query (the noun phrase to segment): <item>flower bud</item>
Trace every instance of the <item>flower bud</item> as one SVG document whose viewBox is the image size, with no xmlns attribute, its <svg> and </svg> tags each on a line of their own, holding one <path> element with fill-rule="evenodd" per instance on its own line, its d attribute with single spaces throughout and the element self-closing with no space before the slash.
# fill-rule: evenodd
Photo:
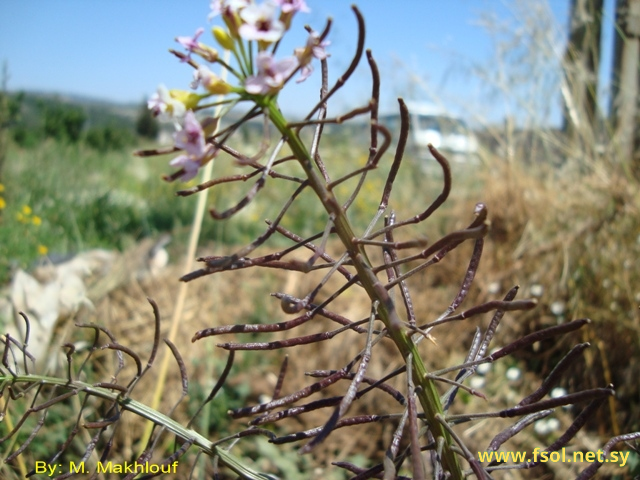
<svg viewBox="0 0 640 480">
<path fill-rule="evenodd" d="M 217 42 L 226 50 L 234 50 L 234 44 L 233 40 L 228 32 L 219 26 L 212 27 L 212 33 Z"/>
<path fill-rule="evenodd" d="M 216 80 L 211 81 L 207 83 L 203 83 L 208 92 L 215 94 L 220 94 L 224 95 L 229 93 L 232 91 L 232 87 L 221 79 L 217 78 Z"/>
<path fill-rule="evenodd" d="M 203 44 L 201 44 L 201 51 L 197 53 L 205 60 L 211 63 L 216 63 L 219 57 L 217 50 L 213 48 Z"/>
<path fill-rule="evenodd" d="M 195 93 L 187 91 L 175 89 L 169 90 L 169 95 L 175 100 L 183 104 L 186 110 L 192 110 L 196 108 L 202 96 Z"/>
<path fill-rule="evenodd" d="M 209 69 L 206 65 L 201 65 L 194 73 L 194 82 L 191 87 L 196 88 L 198 84 L 202 85 L 210 94 L 226 94 L 232 92 L 232 87 Z"/>
</svg>

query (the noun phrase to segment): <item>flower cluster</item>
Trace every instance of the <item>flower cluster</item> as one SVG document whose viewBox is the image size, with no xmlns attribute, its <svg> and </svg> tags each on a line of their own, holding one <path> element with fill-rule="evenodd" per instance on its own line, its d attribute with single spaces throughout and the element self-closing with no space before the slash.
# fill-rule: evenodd
<svg viewBox="0 0 640 480">
<path fill-rule="evenodd" d="M 235 62 L 235 67 L 224 60 L 215 48 L 200 41 L 205 29 L 199 28 L 192 37 L 180 36 L 175 39 L 187 52 L 172 52 L 194 69 L 191 87 L 194 91 L 170 90 L 161 85 L 148 102 L 148 106 L 155 115 L 164 115 L 174 119 L 177 130 L 175 136 L 176 146 L 185 152 L 171 161 L 171 166 L 181 167 L 171 178 L 186 181 L 194 177 L 199 169 L 217 154 L 216 149 L 206 147 L 205 131 L 196 119 L 194 112 L 211 106 L 249 101 L 260 104 L 274 98 L 288 81 L 299 71 L 298 83 L 312 75 L 312 59 L 324 60 L 328 55 L 325 49 L 329 43 L 317 32 L 311 31 L 304 47 L 296 48 L 292 56 L 276 59 L 275 52 L 278 43 L 289 29 L 295 13 L 310 11 L 304 0 L 267 0 L 259 4 L 251 0 L 212 0 L 210 19 L 221 17 L 224 26 L 213 26 L 211 33 L 217 44 L 232 55 Z M 232 82 L 228 82 L 212 71 L 209 65 L 219 65 L 236 79 Z M 211 103 L 206 100 L 213 95 L 223 95 L 224 99 Z"/>
<path fill-rule="evenodd" d="M 5 190 L 5 186 L 0 182 L 0 212 L 6 209 L 12 211 L 11 215 L 5 217 L 8 223 L 3 228 L 15 228 L 14 221 L 24 226 L 19 228 L 14 232 L 20 232 L 15 234 L 21 241 L 27 245 L 33 244 L 35 241 L 38 255 L 46 255 L 49 249 L 39 241 L 38 237 L 42 237 L 33 229 L 39 229 L 43 222 L 42 217 L 34 213 L 32 207 L 24 203 L 17 211 L 13 212 L 12 208 L 8 207 L 3 194 Z M 4 219 L 0 215 L 0 223 L 4 223 Z"/>
<path fill-rule="evenodd" d="M 32 225 L 39 228 L 42 224 L 42 218 L 34 213 L 31 207 L 27 205 L 23 205 L 21 209 L 16 214 L 16 220 L 20 223 L 27 225 Z M 48 248 L 44 245 L 38 242 L 37 249 L 37 253 L 42 256 L 48 254 Z"/>
<path fill-rule="evenodd" d="M 39 227 L 42 223 L 42 219 L 37 215 L 33 215 L 32 209 L 27 205 L 23 205 L 20 211 L 16 213 L 16 218 L 20 223 L 27 224 L 32 224 Z"/>
</svg>

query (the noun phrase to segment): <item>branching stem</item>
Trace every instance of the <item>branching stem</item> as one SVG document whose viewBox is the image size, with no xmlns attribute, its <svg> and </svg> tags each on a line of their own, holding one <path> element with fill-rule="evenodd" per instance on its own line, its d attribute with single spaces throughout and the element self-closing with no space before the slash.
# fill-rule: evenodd
<svg viewBox="0 0 640 480">
<path fill-rule="evenodd" d="M 434 438 L 441 437 L 445 439 L 443 455 L 444 466 L 454 479 L 463 479 L 462 469 L 452 448 L 453 441 L 449 433 L 436 419 L 436 415 L 443 415 L 442 405 L 433 380 L 429 376 L 428 372 L 415 345 L 397 313 L 394 303 L 387 291 L 375 275 L 373 266 L 368 257 L 364 246 L 356 241 L 356 236 L 346 215 L 337 199 L 315 167 L 310 154 L 295 130 L 289 126 L 273 98 L 266 98 L 263 107 L 282 136 L 288 139 L 289 147 L 305 172 L 310 186 L 323 204 L 328 214 L 333 220 L 335 230 L 351 259 L 359 279 L 372 302 L 378 302 L 378 316 L 383 322 L 405 362 L 412 356 L 412 374 L 418 391 L 417 395 Z"/>
</svg>

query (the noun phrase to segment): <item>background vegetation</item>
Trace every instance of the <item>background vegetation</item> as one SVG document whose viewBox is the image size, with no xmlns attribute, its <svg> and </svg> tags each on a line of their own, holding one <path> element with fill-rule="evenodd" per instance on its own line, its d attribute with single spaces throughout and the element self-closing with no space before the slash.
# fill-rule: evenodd
<svg viewBox="0 0 640 480">
<path fill-rule="evenodd" d="M 453 199 L 422 234 L 432 237 L 462 226 L 477 200 L 488 204 L 492 226 L 475 286 L 466 302 L 470 305 L 514 284 L 541 300 L 537 309 L 505 320 L 500 335 L 505 339 L 572 318 L 589 317 L 594 321 L 579 340 L 593 343 L 582 366 L 562 381 L 569 390 L 614 383 L 618 395 L 589 425 L 589 434 L 597 446 L 614 434 L 640 429 L 640 312 L 640 193 L 629 157 L 623 158 L 611 134 L 616 130 L 603 120 L 587 123 L 588 130 L 552 130 L 537 123 L 488 126 L 478 133 L 483 140 L 480 165 L 455 164 Z M 158 180 L 168 167 L 161 162 L 132 157 L 133 146 L 153 146 L 159 129 L 140 106 L 124 107 L 29 94 L 2 95 L 2 155 L 0 163 L 0 283 L 7 284 L 15 267 L 27 268 L 39 259 L 63 256 L 98 246 L 125 250 L 143 238 L 168 231 L 174 235 L 172 254 L 184 253 L 184 240 L 193 215 L 194 198 L 174 198 L 175 186 Z M 260 280 L 240 275 L 237 280 L 206 283 L 194 288 L 186 313 L 182 351 L 192 350 L 195 392 L 182 417 L 207 393 L 213 372 L 221 372 L 224 362 L 198 343 L 195 348 L 187 341 L 192 332 L 211 323 L 212 315 L 242 318 L 246 323 L 266 321 L 279 309 L 267 295 L 291 279 L 270 273 Z M 168 313 L 179 271 L 173 266 L 164 276 L 117 291 L 101 301 L 90 318 L 107 323 L 120 338 L 130 335 L 133 350 L 144 349 L 148 339 L 130 333 L 150 326 L 150 315 L 143 296 L 152 296 Z M 336 442 L 344 452 L 322 450 L 312 462 L 256 440 L 253 451 L 242 452 L 261 467 L 290 478 L 347 454 L 351 460 L 369 458 L 371 438 L 385 439 L 390 433 L 382 426 Z M 256 223 L 271 216 L 291 193 L 270 188 L 232 223 L 204 221 L 202 254 L 220 254 L 252 239 L 261 228 Z M 241 372 L 213 405 L 201 428 L 212 436 L 222 436 L 234 428 L 223 412 L 271 389 L 272 373 L 280 359 L 261 356 L 258 364 L 247 354 L 239 367 L 264 371 L 264 384 L 247 388 L 248 379 Z M 487 395 L 495 402 L 510 398 L 513 391 L 526 392 L 549 371 L 570 343 L 538 345 L 516 357 L 514 365 L 524 373 L 521 381 L 506 381 L 502 370 L 488 374 Z M 415 212 L 415 198 L 431 198 L 440 190 L 440 174 L 415 158 L 408 158 L 393 199 L 394 208 L 406 214 Z M 426 316 L 441 313 L 455 290 L 465 265 L 452 262 L 430 275 L 412 279 L 415 287 L 431 294 L 417 301 L 416 309 Z M 368 153 L 352 136 L 336 132 L 323 151 L 324 157 L 362 164 Z M 376 204 L 389 161 L 380 173 L 371 176 L 353 212 L 356 226 L 363 226 L 369 209 Z M 308 234 L 321 229 L 319 206 L 309 201 L 299 208 L 287 228 Z M 236 184 L 215 189 L 210 203 L 222 208 L 238 199 L 245 186 Z M 459 331 L 438 339 L 443 357 L 461 355 Z M 217 171 L 235 173 L 233 162 L 223 155 L 215 162 Z M 119 448 L 124 459 L 136 449 L 123 434 Z M 306 362 L 293 349 L 291 363 L 302 372 Z M 241 142 L 259 144 L 259 134 L 248 130 Z M 338 357 L 340 350 L 316 351 L 317 356 Z M 628 475 L 637 474 L 640 463 L 636 455 Z M 51 430 L 49 441 L 60 442 L 61 433 Z M 249 297 L 265 299 L 255 304 L 236 300 Z M 323 469 L 317 478 L 329 478 Z M 542 51 L 543 39 L 535 45 Z M 374 410 L 373 404 L 359 407 Z"/>
</svg>

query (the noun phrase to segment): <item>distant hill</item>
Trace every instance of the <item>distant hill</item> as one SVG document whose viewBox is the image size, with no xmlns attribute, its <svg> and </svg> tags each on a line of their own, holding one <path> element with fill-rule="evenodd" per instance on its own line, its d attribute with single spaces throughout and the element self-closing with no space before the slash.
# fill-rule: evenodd
<svg viewBox="0 0 640 480">
<path fill-rule="evenodd" d="M 26 125 L 35 125 L 40 124 L 43 108 L 57 104 L 79 107 L 83 109 L 87 117 L 86 127 L 100 126 L 112 123 L 133 127 L 141 104 L 129 103 L 119 103 L 97 98 L 74 94 L 50 92 L 25 91 L 23 92 L 11 92 L 12 96 L 22 93 L 24 97 L 22 102 L 21 119 Z"/>
<path fill-rule="evenodd" d="M 84 111 L 86 118 L 84 125 L 84 130 L 107 125 L 115 125 L 134 131 L 136 120 L 139 114 L 142 103 L 122 103 L 78 94 L 57 92 L 27 91 L 18 92 L 14 91 L 11 95 L 24 94 L 20 116 L 19 123 L 29 128 L 41 128 L 44 120 L 43 112 L 46 108 L 58 105 L 78 107 Z M 324 127 L 325 135 L 349 138 L 368 138 L 363 132 L 368 132 L 368 124 L 363 116 L 345 124 L 338 126 L 329 124 Z M 165 144 L 171 143 L 175 129 L 172 121 L 167 119 L 160 119 L 161 129 L 159 137 L 160 143 Z M 254 118 L 245 124 L 241 129 L 245 134 L 260 137 L 263 133 L 263 121 L 259 118 Z M 237 108 L 225 115 L 222 124 L 222 129 L 242 119 L 245 112 L 242 108 Z M 311 134 L 311 130 L 307 129 L 304 134 Z M 213 110 L 209 110 L 206 114 L 212 114 Z M 271 133 L 275 136 L 273 129 Z"/>
</svg>

